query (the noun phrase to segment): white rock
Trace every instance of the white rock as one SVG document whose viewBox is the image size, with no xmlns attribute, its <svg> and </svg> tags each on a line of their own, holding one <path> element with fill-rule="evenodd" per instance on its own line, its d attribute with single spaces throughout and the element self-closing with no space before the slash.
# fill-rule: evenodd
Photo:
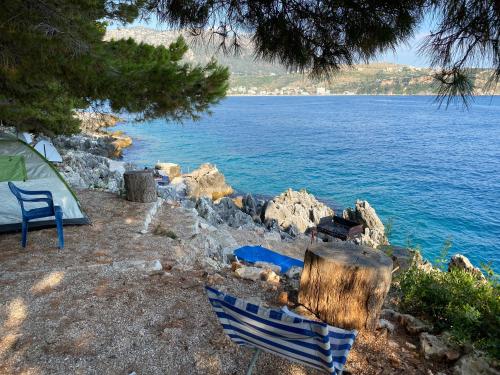
<svg viewBox="0 0 500 375">
<path fill-rule="evenodd" d="M 296 266 L 292 266 L 286 273 L 286 276 L 290 279 L 300 278 L 303 268 L 301 267 Z"/>
<path fill-rule="evenodd" d="M 393 333 L 394 333 L 395 328 L 394 324 L 393 324 L 387 320 L 383 319 L 380 319 L 378 323 L 378 329 L 387 329 L 388 332 L 392 334 Z"/>
<path fill-rule="evenodd" d="M 241 278 L 250 280 L 257 281 L 261 279 L 261 274 L 265 271 L 261 268 L 248 266 L 243 266 L 245 267 L 238 268 L 234 271 L 237 276 Z"/>
<path fill-rule="evenodd" d="M 184 178 L 187 189 L 187 195 L 194 198 L 207 197 L 214 200 L 224 196 L 230 195 L 234 190 L 226 183 L 223 175 L 214 165 L 208 164 L 203 164 L 197 169 L 183 176 Z"/>
<path fill-rule="evenodd" d="M 420 350 L 426 359 L 440 360 L 455 361 L 460 357 L 460 353 L 457 347 L 446 341 L 447 340 L 437 336 L 430 334 L 426 332 L 422 332 L 419 337 L 420 341 Z"/>
<path fill-rule="evenodd" d="M 158 260 L 155 260 L 145 263 L 145 271 L 149 273 L 150 274 L 158 274 L 163 272 L 163 267 L 160 261 Z"/>
<path fill-rule="evenodd" d="M 280 276 L 270 269 L 264 269 L 262 273 L 260 275 L 260 279 L 267 282 L 276 284 L 280 282 Z"/>
<path fill-rule="evenodd" d="M 349 220 L 363 224 L 364 231 L 361 237 L 361 244 L 376 248 L 381 245 L 388 244 L 388 241 L 385 235 L 385 227 L 372 206 L 366 201 L 357 200 L 354 209 L 348 208 L 343 211 L 343 218 Z"/>
<path fill-rule="evenodd" d="M 487 360 L 486 361 L 486 356 L 481 353 L 474 352 L 460 358 L 457 362 L 453 369 L 453 374 L 456 375 L 500 375 L 500 371 L 497 370 L 490 366 Z"/>
<path fill-rule="evenodd" d="M 70 150 L 63 153 L 63 162 L 58 167 L 60 172 L 68 183 L 73 187 L 80 188 L 95 188 L 115 192 L 119 192 L 123 187 L 123 173 L 126 169 L 124 164 L 118 169 L 114 161 L 105 157 L 91 154 L 83 151 L 74 151 Z"/>
<path fill-rule="evenodd" d="M 453 269 L 458 269 L 463 270 L 470 273 L 474 275 L 478 278 L 484 280 L 485 277 L 479 268 L 473 266 L 469 259 L 463 255 L 459 254 L 456 254 L 452 256 L 448 265 L 448 271 L 451 271 Z"/>
<path fill-rule="evenodd" d="M 260 261 L 258 261 L 254 263 L 255 267 L 257 267 L 265 269 L 269 269 L 275 272 L 276 273 L 280 273 L 281 271 L 281 267 L 278 265 L 273 264 L 268 262 Z"/>
<path fill-rule="evenodd" d="M 265 209 L 264 218 L 266 223 L 275 220 L 281 229 L 285 230 L 292 226 L 296 227 L 299 232 L 302 233 L 318 224 L 320 219 L 324 217 L 333 215 L 333 210 L 324 204 L 320 202 L 311 194 L 304 190 L 298 192 L 288 188 L 287 191 L 269 201 Z"/>
<path fill-rule="evenodd" d="M 204 268 L 211 268 L 218 271 L 218 270 L 222 269 L 222 264 L 213 259 L 209 257 L 204 257 L 202 261 L 202 264 Z"/>
<path fill-rule="evenodd" d="M 410 349 L 412 350 L 416 350 L 417 348 L 417 346 L 409 342 L 405 342 L 405 346 Z"/>
<path fill-rule="evenodd" d="M 432 324 L 423 321 L 411 315 L 407 314 L 399 314 L 398 319 L 400 324 L 405 327 L 406 331 L 411 334 L 418 334 L 422 332 L 431 331 L 433 328 Z"/>
</svg>

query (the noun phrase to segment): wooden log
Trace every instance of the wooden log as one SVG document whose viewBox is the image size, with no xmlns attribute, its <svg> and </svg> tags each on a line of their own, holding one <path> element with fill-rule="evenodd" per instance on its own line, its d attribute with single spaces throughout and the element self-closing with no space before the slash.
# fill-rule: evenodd
<svg viewBox="0 0 500 375">
<path fill-rule="evenodd" d="M 372 330 L 376 328 L 383 302 L 389 290 L 392 278 L 392 260 L 381 251 L 348 243 L 335 242 L 337 243 L 322 243 L 310 245 L 306 251 L 303 271 L 301 277 L 298 301 L 324 321 L 333 326 L 348 329 L 363 329 Z"/>
<path fill-rule="evenodd" d="M 126 193 L 126 199 L 130 201 L 137 202 L 147 203 L 156 201 L 157 197 L 157 193 L 156 182 L 153 176 L 153 172 L 149 170 L 139 170 L 135 171 L 129 171 L 124 173 L 124 182 Z"/>
</svg>

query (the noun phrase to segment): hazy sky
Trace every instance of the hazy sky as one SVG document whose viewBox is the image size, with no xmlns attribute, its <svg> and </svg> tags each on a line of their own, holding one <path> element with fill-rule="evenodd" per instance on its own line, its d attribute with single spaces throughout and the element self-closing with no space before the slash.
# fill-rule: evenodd
<svg viewBox="0 0 500 375">
<path fill-rule="evenodd" d="M 412 39 L 405 44 L 400 46 L 393 52 L 387 52 L 377 57 L 374 61 L 395 63 L 415 66 L 420 67 L 428 67 L 429 65 L 427 58 L 418 54 L 418 50 L 424 38 L 428 35 L 433 23 L 429 16 L 421 25 Z M 135 22 L 127 26 L 128 28 L 140 26 L 150 28 L 157 30 L 164 30 L 165 26 L 157 23 L 156 21 L 151 21 L 148 23 L 142 21 L 140 22 Z M 114 28 L 117 26 L 110 26 L 110 28 Z"/>
</svg>

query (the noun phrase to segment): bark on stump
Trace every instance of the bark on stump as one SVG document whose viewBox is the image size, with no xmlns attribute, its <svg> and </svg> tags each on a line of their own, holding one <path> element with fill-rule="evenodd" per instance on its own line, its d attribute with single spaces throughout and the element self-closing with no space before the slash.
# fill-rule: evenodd
<svg viewBox="0 0 500 375">
<path fill-rule="evenodd" d="M 392 278 L 392 260 L 379 250 L 347 243 L 322 243 L 309 246 L 305 254 L 304 268 L 301 277 L 298 301 L 328 324 L 347 329 L 364 329 L 371 330 L 376 329 L 382 304 L 389 290 Z"/>
<path fill-rule="evenodd" d="M 157 193 L 156 182 L 154 179 L 152 171 L 146 170 L 141 170 L 137 171 L 130 171 L 124 173 L 124 182 L 126 193 L 126 199 L 130 201 L 137 202 L 148 203 L 156 201 L 157 197 Z"/>
</svg>

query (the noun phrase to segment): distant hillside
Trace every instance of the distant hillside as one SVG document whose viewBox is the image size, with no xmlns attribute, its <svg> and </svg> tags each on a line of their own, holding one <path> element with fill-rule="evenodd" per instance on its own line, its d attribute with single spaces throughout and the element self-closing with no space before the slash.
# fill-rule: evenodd
<svg viewBox="0 0 500 375">
<path fill-rule="evenodd" d="M 214 46 L 208 46 L 191 37 L 186 33 L 182 33 L 190 46 L 186 59 L 191 62 L 206 63 L 214 56 L 223 65 L 228 66 L 231 72 L 230 87 L 229 93 L 235 95 L 300 95 L 359 94 L 416 95 L 435 94 L 435 87 L 431 78 L 432 70 L 427 68 L 417 68 L 409 66 L 384 63 L 373 63 L 369 65 L 358 65 L 352 68 L 341 71 L 328 81 L 313 81 L 306 75 L 288 72 L 284 67 L 254 58 L 249 38 L 242 38 L 243 46 L 238 55 L 226 55 L 218 52 Z M 181 34 L 179 31 L 158 31 L 141 27 L 132 28 L 107 30 L 106 39 L 113 39 L 132 38 L 137 41 L 155 45 L 163 45 L 167 46 Z M 477 94 L 481 94 L 490 73 L 486 70 L 475 69 L 474 73 Z M 500 94 L 500 84 L 496 89 L 496 94 Z"/>
</svg>

